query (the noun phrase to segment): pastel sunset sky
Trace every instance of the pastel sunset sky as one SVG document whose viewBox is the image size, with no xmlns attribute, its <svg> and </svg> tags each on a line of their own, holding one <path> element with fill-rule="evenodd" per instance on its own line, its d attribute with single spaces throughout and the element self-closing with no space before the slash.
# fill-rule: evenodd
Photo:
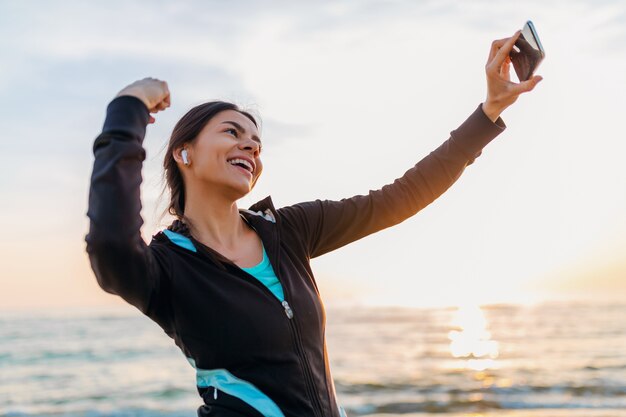
<svg viewBox="0 0 626 417">
<path fill-rule="evenodd" d="M 547 54 L 537 72 L 545 80 L 501 115 L 508 127 L 442 197 L 407 221 L 312 261 L 326 304 L 376 304 L 422 306 L 496 302 L 522 302 L 566 297 L 623 298 L 626 288 L 626 138 L 624 126 L 626 103 L 626 3 L 620 0 L 434 1 L 214 1 L 73 1 L 25 2 L 0 0 L 0 126 L 3 132 L 0 144 L 0 215 L 4 237 L 0 242 L 0 309 L 108 305 L 123 303 L 98 288 L 85 251 L 87 197 L 93 159 L 92 144 L 102 127 L 106 106 L 119 90 L 136 79 L 151 76 L 168 81 L 173 105 L 148 127 L 142 190 L 145 241 L 173 220 L 162 216 L 167 197 L 161 198 L 163 152 L 175 122 L 194 105 L 214 99 L 231 100 L 261 115 L 265 171 L 252 193 L 237 203 L 245 208 L 270 194 L 277 207 L 315 199 L 338 199 L 368 192 L 393 181 L 448 138 L 486 97 L 485 65 L 492 40 L 510 36 L 529 19 L 534 22 Z"/>
</svg>

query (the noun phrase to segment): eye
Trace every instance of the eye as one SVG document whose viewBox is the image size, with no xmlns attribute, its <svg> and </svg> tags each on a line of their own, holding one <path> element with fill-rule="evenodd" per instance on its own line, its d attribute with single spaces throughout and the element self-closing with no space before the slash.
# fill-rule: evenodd
<svg viewBox="0 0 626 417">
<path fill-rule="evenodd" d="M 233 128 L 230 128 L 224 131 L 227 133 L 231 133 L 233 136 L 238 137 L 238 132 L 237 130 Z"/>
</svg>

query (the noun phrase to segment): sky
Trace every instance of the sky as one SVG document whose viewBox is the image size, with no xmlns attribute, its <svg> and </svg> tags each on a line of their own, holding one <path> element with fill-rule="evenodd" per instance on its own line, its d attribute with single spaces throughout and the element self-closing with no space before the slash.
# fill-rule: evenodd
<svg viewBox="0 0 626 417">
<path fill-rule="evenodd" d="M 507 127 L 443 196 L 408 220 L 311 261 L 326 305 L 389 305 L 424 306 L 531 301 L 566 298 L 621 299 L 626 289 L 626 142 L 623 127 L 626 91 L 626 3 L 622 1 L 439 1 L 212 1 L 0 1 L 0 167 L 0 218 L 4 238 L 0 240 L 0 309 L 124 305 L 120 299 L 99 289 L 85 253 L 84 237 L 88 230 L 87 208 L 93 141 L 101 130 L 107 105 L 125 85 L 148 76 L 168 81 L 173 103 L 146 132 L 142 190 L 145 242 L 173 220 L 162 215 L 168 196 L 161 197 L 163 152 L 175 122 L 193 106 L 214 99 L 231 100 L 261 116 L 264 171 L 254 190 L 237 203 L 243 209 L 270 194 L 276 207 L 317 199 L 341 199 L 379 188 L 397 178 L 445 140 L 486 99 L 485 65 L 492 40 L 509 37 L 529 19 L 534 22 L 547 55 L 537 72 L 545 78 L 534 91 L 522 96 L 501 115 Z"/>
</svg>

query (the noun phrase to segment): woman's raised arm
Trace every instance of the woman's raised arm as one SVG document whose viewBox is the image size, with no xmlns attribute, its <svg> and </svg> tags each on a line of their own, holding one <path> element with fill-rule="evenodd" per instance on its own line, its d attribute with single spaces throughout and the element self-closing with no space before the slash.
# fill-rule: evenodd
<svg viewBox="0 0 626 417">
<path fill-rule="evenodd" d="M 127 86 L 109 103 L 103 129 L 94 142 L 93 149 L 95 158 L 91 180 L 87 215 L 90 220 L 90 228 L 85 240 L 90 262 L 99 284 L 105 291 L 116 294 L 149 315 L 154 294 L 158 293 L 161 278 L 168 268 L 163 256 L 158 256 L 142 239 L 140 229 L 143 222 L 141 216 L 140 185 L 142 181 L 141 168 L 146 153 L 142 145 L 148 123 L 155 122 L 149 112 L 157 112 L 169 106 L 169 93 L 166 83 L 149 77 Z"/>
<path fill-rule="evenodd" d="M 500 118 L 494 124 L 483 111 L 479 105 L 469 118 L 455 130 L 451 132 L 450 138 L 411 168 L 401 177 L 377 190 L 371 190 L 365 195 L 358 195 L 336 201 L 319 199 L 279 208 L 278 213 L 284 223 L 302 236 L 310 258 L 314 258 L 381 230 L 397 224 L 412 216 L 435 200 L 449 188 L 460 176 L 466 167 L 471 164 L 481 153 L 482 148 L 504 130 L 506 126 Z"/>
<path fill-rule="evenodd" d="M 542 78 L 537 76 L 520 83 L 511 82 L 509 76 L 509 54 L 520 32 L 518 31 L 512 37 L 493 41 L 485 68 L 487 79 L 487 99 L 477 107 L 467 120 L 451 133 L 450 138 L 411 168 L 401 177 L 377 190 L 370 191 L 367 195 L 359 195 L 337 201 L 319 199 L 277 209 L 284 223 L 302 236 L 310 258 L 322 255 L 375 232 L 399 223 L 415 214 L 439 197 L 458 179 L 466 167 L 474 162 L 485 146 L 506 128 L 500 116 L 503 110 L 515 102 L 520 94 L 532 90 Z"/>
</svg>

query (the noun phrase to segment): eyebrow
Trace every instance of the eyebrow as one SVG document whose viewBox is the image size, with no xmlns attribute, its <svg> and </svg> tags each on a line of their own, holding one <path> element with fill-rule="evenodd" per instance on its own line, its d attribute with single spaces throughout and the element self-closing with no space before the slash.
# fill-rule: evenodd
<svg viewBox="0 0 626 417">
<path fill-rule="evenodd" d="M 246 133 L 245 127 L 244 129 L 239 123 L 232 121 L 225 121 L 221 123 L 223 124 L 227 123 L 232 125 L 241 133 Z M 258 142 L 259 143 L 261 143 L 261 141 L 259 137 L 253 134 L 252 139 Z"/>
</svg>

